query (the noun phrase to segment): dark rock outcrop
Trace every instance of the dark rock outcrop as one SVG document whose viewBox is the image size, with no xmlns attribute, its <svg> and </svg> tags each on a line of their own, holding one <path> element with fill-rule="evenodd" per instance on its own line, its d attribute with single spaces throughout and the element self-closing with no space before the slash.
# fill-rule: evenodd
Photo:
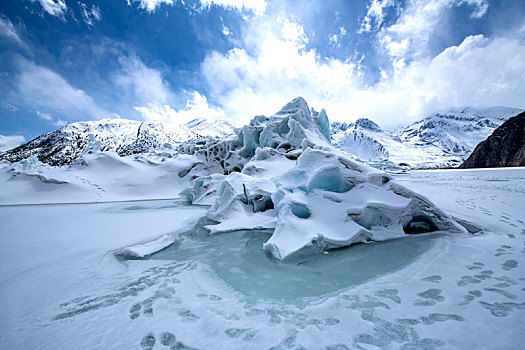
<svg viewBox="0 0 525 350">
<path fill-rule="evenodd" d="M 523 112 L 505 122 L 499 127 L 484 141 L 479 144 L 468 158 L 459 168 L 480 168 L 503 167 L 525 166 L 525 112 Z"/>
</svg>

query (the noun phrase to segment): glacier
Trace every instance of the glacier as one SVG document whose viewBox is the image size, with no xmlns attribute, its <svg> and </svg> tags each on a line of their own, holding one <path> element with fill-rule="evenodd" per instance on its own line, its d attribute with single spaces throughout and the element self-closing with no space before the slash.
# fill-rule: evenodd
<svg viewBox="0 0 525 350">
<path fill-rule="evenodd" d="M 393 181 L 391 176 L 352 159 L 331 145 L 329 135 L 329 121 L 324 110 L 318 113 L 310 109 L 305 100 L 299 97 L 290 102 L 272 117 L 257 116 L 235 135 L 225 140 L 207 138 L 184 142 L 179 147 L 180 153 L 194 156 L 198 159 L 188 170 L 178 174 L 183 178 L 189 177 L 194 181 L 191 186 L 182 191 L 181 195 L 187 203 L 211 205 L 206 217 L 219 225 L 219 230 L 211 225 L 206 226 L 214 233 L 235 229 L 274 228 L 274 234 L 262 247 L 279 260 L 297 256 L 362 243 L 402 237 L 406 234 L 444 230 L 465 232 L 464 228 L 425 198 Z"/>
</svg>

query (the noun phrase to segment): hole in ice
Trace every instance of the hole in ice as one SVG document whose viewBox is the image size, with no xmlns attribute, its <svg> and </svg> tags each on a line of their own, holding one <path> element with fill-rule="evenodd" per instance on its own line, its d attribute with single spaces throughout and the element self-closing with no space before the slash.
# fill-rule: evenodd
<svg viewBox="0 0 525 350">
<path fill-rule="evenodd" d="M 311 216 L 311 212 L 309 208 L 306 205 L 294 202 L 290 205 L 293 214 L 298 218 L 307 219 Z"/>
<path fill-rule="evenodd" d="M 439 230 L 437 226 L 431 218 L 425 215 L 416 215 L 408 224 L 403 227 L 405 234 L 414 234 L 431 232 Z"/>
<path fill-rule="evenodd" d="M 346 248 L 331 250 L 329 254 L 318 254 L 285 261 L 278 261 L 262 250 L 262 244 L 268 240 L 272 234 L 272 230 L 242 230 L 212 235 L 192 234 L 183 236 L 177 243 L 148 257 L 148 259 L 163 260 L 174 260 L 180 262 L 195 261 L 214 270 L 213 274 L 239 292 L 249 297 L 257 298 L 280 299 L 292 301 L 319 296 L 358 285 L 370 280 L 401 269 L 414 261 L 432 246 L 442 235 L 424 236 L 414 236 L 377 243 L 359 244 Z"/>
</svg>

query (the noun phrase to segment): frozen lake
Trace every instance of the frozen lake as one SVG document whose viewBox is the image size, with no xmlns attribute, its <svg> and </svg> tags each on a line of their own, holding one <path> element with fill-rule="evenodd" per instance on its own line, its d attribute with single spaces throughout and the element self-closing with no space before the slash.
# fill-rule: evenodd
<svg viewBox="0 0 525 350">
<path fill-rule="evenodd" d="M 525 169 L 498 169 L 479 171 L 420 171 L 398 178 L 401 183 L 425 195 L 450 214 L 484 229 L 476 235 L 436 233 L 380 243 L 364 244 L 285 262 L 274 260 L 262 251 L 261 244 L 270 236 L 268 231 L 238 231 L 211 236 L 187 235 L 168 248 L 142 260 L 118 260 L 114 255 L 123 247 L 149 241 L 164 235 L 188 231 L 204 213 L 204 208 L 182 206 L 171 200 L 77 204 L 0 206 L 0 348 L 11 349 L 248 349 L 423 349 L 495 349 L 520 349 L 525 338 L 525 186 Z"/>
<path fill-rule="evenodd" d="M 316 254 L 284 261 L 277 260 L 262 250 L 262 244 L 270 238 L 272 231 L 242 230 L 241 231 L 227 232 L 211 236 L 196 235 L 184 237 L 181 241 L 151 256 L 151 259 L 201 263 L 210 267 L 220 279 L 237 291 L 248 297 L 255 299 L 280 299 L 290 302 L 297 303 L 354 286 L 400 269 L 414 261 L 432 246 L 435 240 L 440 239 L 442 235 L 413 236 L 379 243 L 360 244 L 345 248 L 333 250 L 325 254 Z"/>
</svg>

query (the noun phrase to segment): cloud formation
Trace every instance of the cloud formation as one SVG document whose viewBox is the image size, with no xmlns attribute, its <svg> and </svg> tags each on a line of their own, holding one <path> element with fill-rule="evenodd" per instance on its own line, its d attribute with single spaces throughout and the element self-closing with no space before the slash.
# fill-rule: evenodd
<svg viewBox="0 0 525 350">
<path fill-rule="evenodd" d="M 235 120 L 245 122 L 254 115 L 260 113 L 271 114 L 287 101 L 301 94 L 316 108 L 326 107 L 330 119 L 351 121 L 361 116 L 370 117 L 380 123 L 385 124 L 414 121 L 438 109 L 466 105 L 476 106 L 505 105 L 518 107 L 523 106 L 525 79 L 525 46 L 520 38 L 502 37 L 468 36 L 458 46 L 450 46 L 434 57 L 424 54 L 416 55 L 414 46 L 429 35 L 439 9 L 444 10 L 443 3 L 432 5 L 433 10 L 426 9 L 427 15 L 418 18 L 426 23 L 414 33 L 409 29 L 416 25 L 414 14 L 419 9 L 408 9 L 392 26 L 383 28 L 378 38 L 390 37 L 387 56 L 394 68 L 390 73 L 382 70 L 380 79 L 371 85 L 364 80 L 361 63 L 350 59 L 342 60 L 322 56 L 318 50 L 308 47 L 309 40 L 302 26 L 288 19 L 266 20 L 254 20 L 246 24 L 241 44 L 225 53 L 213 52 L 208 55 L 202 65 L 202 72 L 207 81 L 211 98 L 223 108 L 226 114 Z M 483 9 L 484 1 L 477 1 L 475 9 Z M 398 44 L 397 51 L 393 47 L 394 42 Z M 451 6 L 450 0 L 446 5 Z"/>
<path fill-rule="evenodd" d="M 163 77 L 161 71 L 146 66 L 134 53 L 121 53 L 118 58 L 121 68 L 114 74 L 112 78 L 114 85 L 121 89 L 134 103 L 139 105 L 148 103 L 153 104 L 162 104 L 169 103 L 173 96 L 168 82 Z"/>
<path fill-rule="evenodd" d="M 19 146 L 20 145 L 25 142 L 25 138 L 23 136 L 19 135 L 11 135 L 5 136 L 0 134 L 0 152 L 4 152 Z"/>
<path fill-rule="evenodd" d="M 31 0 L 31 2 L 37 2 L 41 5 L 43 10 L 50 15 L 60 17 L 64 17 L 64 14 L 65 16 L 67 10 L 67 6 L 65 0 Z"/>
<path fill-rule="evenodd" d="M 90 9 L 85 3 L 79 2 L 78 3 L 79 5 L 81 10 L 81 14 L 84 21 L 88 27 L 93 27 L 95 22 L 99 21 L 102 19 L 102 15 L 99 7 L 94 5 L 92 5 Z"/>
<path fill-rule="evenodd" d="M 218 119 L 223 119 L 226 117 L 222 109 L 210 106 L 207 100 L 207 98 L 196 91 L 193 91 L 190 95 L 184 108 L 177 110 L 168 105 L 163 105 L 150 103 L 145 106 L 141 106 L 135 107 L 142 115 L 145 120 L 162 122 L 171 125 L 177 125 L 184 124 L 194 119 L 203 118 L 211 120 Z"/>
<path fill-rule="evenodd" d="M 372 0 L 372 4 L 369 8 L 370 17 L 375 18 L 376 29 L 382 28 L 378 34 L 378 39 L 381 45 L 391 57 L 394 61 L 394 66 L 398 67 L 410 60 L 423 58 L 429 54 L 429 44 L 433 35 L 441 28 L 440 24 L 447 11 L 456 6 L 465 5 L 471 6 L 473 10 L 470 17 L 480 18 L 487 12 L 488 6 L 487 0 L 415 0 L 409 3 L 408 7 L 404 8 L 401 14 L 395 23 L 389 26 L 381 26 L 384 16 L 383 12 L 386 7 L 394 6 L 394 3 L 387 0 L 383 1 Z"/>
<path fill-rule="evenodd" d="M 250 11 L 257 15 L 262 15 L 266 11 L 267 5 L 266 0 L 199 0 L 202 8 L 208 8 L 212 6 L 219 6 L 230 9 L 240 11 Z M 147 11 L 148 12 L 153 12 L 162 5 L 173 5 L 178 2 L 175 0 L 127 0 L 129 6 L 132 2 L 139 2 L 138 7 Z M 179 1 L 183 4 L 184 4 L 184 1 Z"/>
<path fill-rule="evenodd" d="M 15 104 L 46 111 L 57 112 L 70 118 L 98 119 L 111 114 L 99 107 L 95 102 L 84 90 L 76 88 L 70 85 L 62 76 L 46 67 L 39 65 L 34 62 L 24 58 L 17 58 L 17 64 L 18 72 L 14 78 L 14 88 L 9 94 L 9 99 Z"/>
</svg>

